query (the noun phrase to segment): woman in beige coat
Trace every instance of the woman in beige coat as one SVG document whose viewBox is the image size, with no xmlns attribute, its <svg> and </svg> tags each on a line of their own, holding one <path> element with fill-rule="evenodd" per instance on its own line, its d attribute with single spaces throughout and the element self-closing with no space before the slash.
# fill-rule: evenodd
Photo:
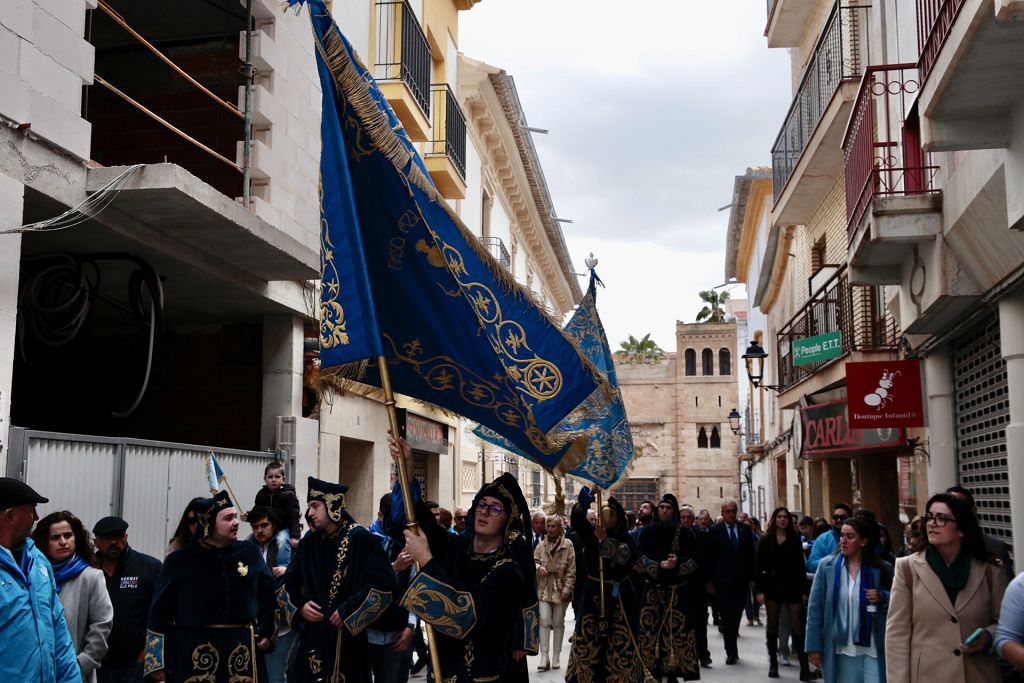
<svg viewBox="0 0 1024 683">
<path fill-rule="evenodd" d="M 926 524 L 928 543 L 924 550 L 897 561 L 886 627 L 886 676 L 888 683 L 982 683 L 1001 680 L 999 666 L 991 648 L 1006 583 L 1005 571 L 985 549 L 983 534 L 971 509 L 954 495 L 939 493 L 929 500 L 923 520 Z M 981 632 L 970 644 L 966 642 L 978 628 Z"/>
<path fill-rule="evenodd" d="M 548 516 L 546 523 L 547 536 L 536 547 L 534 552 L 537 569 L 538 595 L 540 614 L 540 663 L 537 670 L 559 669 L 566 608 L 572 599 L 576 576 L 575 550 L 572 543 L 565 537 L 562 518 L 555 516 Z"/>
</svg>

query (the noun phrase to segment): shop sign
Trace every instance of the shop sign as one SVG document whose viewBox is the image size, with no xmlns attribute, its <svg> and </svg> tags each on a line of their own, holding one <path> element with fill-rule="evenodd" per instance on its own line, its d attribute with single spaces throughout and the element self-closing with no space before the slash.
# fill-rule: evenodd
<svg viewBox="0 0 1024 683">
<path fill-rule="evenodd" d="M 803 339 L 795 339 L 791 341 L 792 349 L 793 365 L 812 364 L 839 357 L 842 353 L 841 333 L 839 330 Z"/>
<path fill-rule="evenodd" d="M 405 411 L 400 411 L 400 419 L 404 415 L 405 427 L 404 431 L 406 440 L 413 449 L 427 452 L 447 454 L 449 450 L 448 425 Z"/>
<path fill-rule="evenodd" d="M 856 429 L 850 426 L 847 417 L 847 401 L 837 401 L 828 403 L 810 405 L 801 409 L 802 426 L 800 440 L 802 457 L 810 459 L 828 457 L 850 457 L 860 452 L 899 447 L 905 443 L 905 433 L 903 429 L 890 428 Z"/>
<path fill-rule="evenodd" d="M 920 361 L 906 360 L 902 361 L 882 361 L 855 363 L 846 363 L 847 386 L 850 424 L 852 428 L 909 428 L 925 426 L 920 373 Z"/>
</svg>

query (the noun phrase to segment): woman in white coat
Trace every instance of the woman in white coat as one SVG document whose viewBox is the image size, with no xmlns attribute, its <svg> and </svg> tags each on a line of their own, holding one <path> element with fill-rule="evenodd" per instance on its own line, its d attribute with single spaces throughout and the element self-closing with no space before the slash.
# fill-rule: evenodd
<svg viewBox="0 0 1024 683">
<path fill-rule="evenodd" d="M 40 520 L 33 533 L 33 540 L 50 561 L 68 627 L 76 652 L 84 683 L 95 683 L 97 670 L 107 650 L 107 640 L 112 626 L 113 608 L 107 591 L 103 572 L 91 566 L 94 560 L 93 546 L 84 525 L 76 516 L 67 511 L 53 512 Z"/>
</svg>

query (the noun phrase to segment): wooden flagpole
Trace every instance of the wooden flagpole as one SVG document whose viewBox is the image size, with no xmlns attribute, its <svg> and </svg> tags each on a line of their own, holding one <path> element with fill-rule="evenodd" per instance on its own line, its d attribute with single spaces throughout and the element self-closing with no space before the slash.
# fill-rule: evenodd
<svg viewBox="0 0 1024 683">
<path fill-rule="evenodd" d="M 601 618 L 604 618 L 606 614 L 605 591 L 604 570 L 604 560 L 600 553 L 600 545 L 598 549 L 599 573 L 599 593 Z M 602 493 L 601 488 L 596 488 L 596 500 L 598 507 L 598 524 L 604 525 Z"/>
<path fill-rule="evenodd" d="M 378 357 L 379 370 L 391 432 L 396 441 L 400 438 L 398 415 L 386 357 L 382 355 Z M 401 487 L 407 522 L 407 527 L 413 530 L 417 534 L 422 533 L 416 519 L 411 492 L 409 487 L 410 475 L 406 468 L 404 453 L 398 459 L 398 477 Z M 427 643 L 433 669 L 435 681 L 440 681 L 442 677 L 439 655 L 433 630 L 430 624 L 424 621 L 423 626 L 427 636 Z M 421 568 L 416 562 L 417 573 Z"/>
</svg>

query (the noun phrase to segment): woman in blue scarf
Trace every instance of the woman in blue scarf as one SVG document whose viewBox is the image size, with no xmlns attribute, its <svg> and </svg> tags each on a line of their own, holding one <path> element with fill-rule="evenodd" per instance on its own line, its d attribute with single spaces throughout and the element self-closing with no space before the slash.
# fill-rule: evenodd
<svg viewBox="0 0 1024 683">
<path fill-rule="evenodd" d="M 815 574 L 809 602 L 806 632 L 806 651 L 811 662 L 822 668 L 825 683 L 882 683 L 886 682 L 884 645 L 886 616 L 893 577 L 892 566 L 878 558 L 874 551 L 876 539 L 873 527 L 864 519 L 850 518 L 843 524 L 840 535 L 839 553 L 821 561 Z"/>
<path fill-rule="evenodd" d="M 52 512 L 38 522 L 32 536 L 36 545 L 46 556 L 52 566 L 57 589 L 85 683 L 96 681 L 96 671 L 107 650 L 107 640 L 112 626 L 113 610 L 102 571 L 91 566 L 95 559 L 92 542 L 82 522 L 69 511 Z"/>
</svg>

